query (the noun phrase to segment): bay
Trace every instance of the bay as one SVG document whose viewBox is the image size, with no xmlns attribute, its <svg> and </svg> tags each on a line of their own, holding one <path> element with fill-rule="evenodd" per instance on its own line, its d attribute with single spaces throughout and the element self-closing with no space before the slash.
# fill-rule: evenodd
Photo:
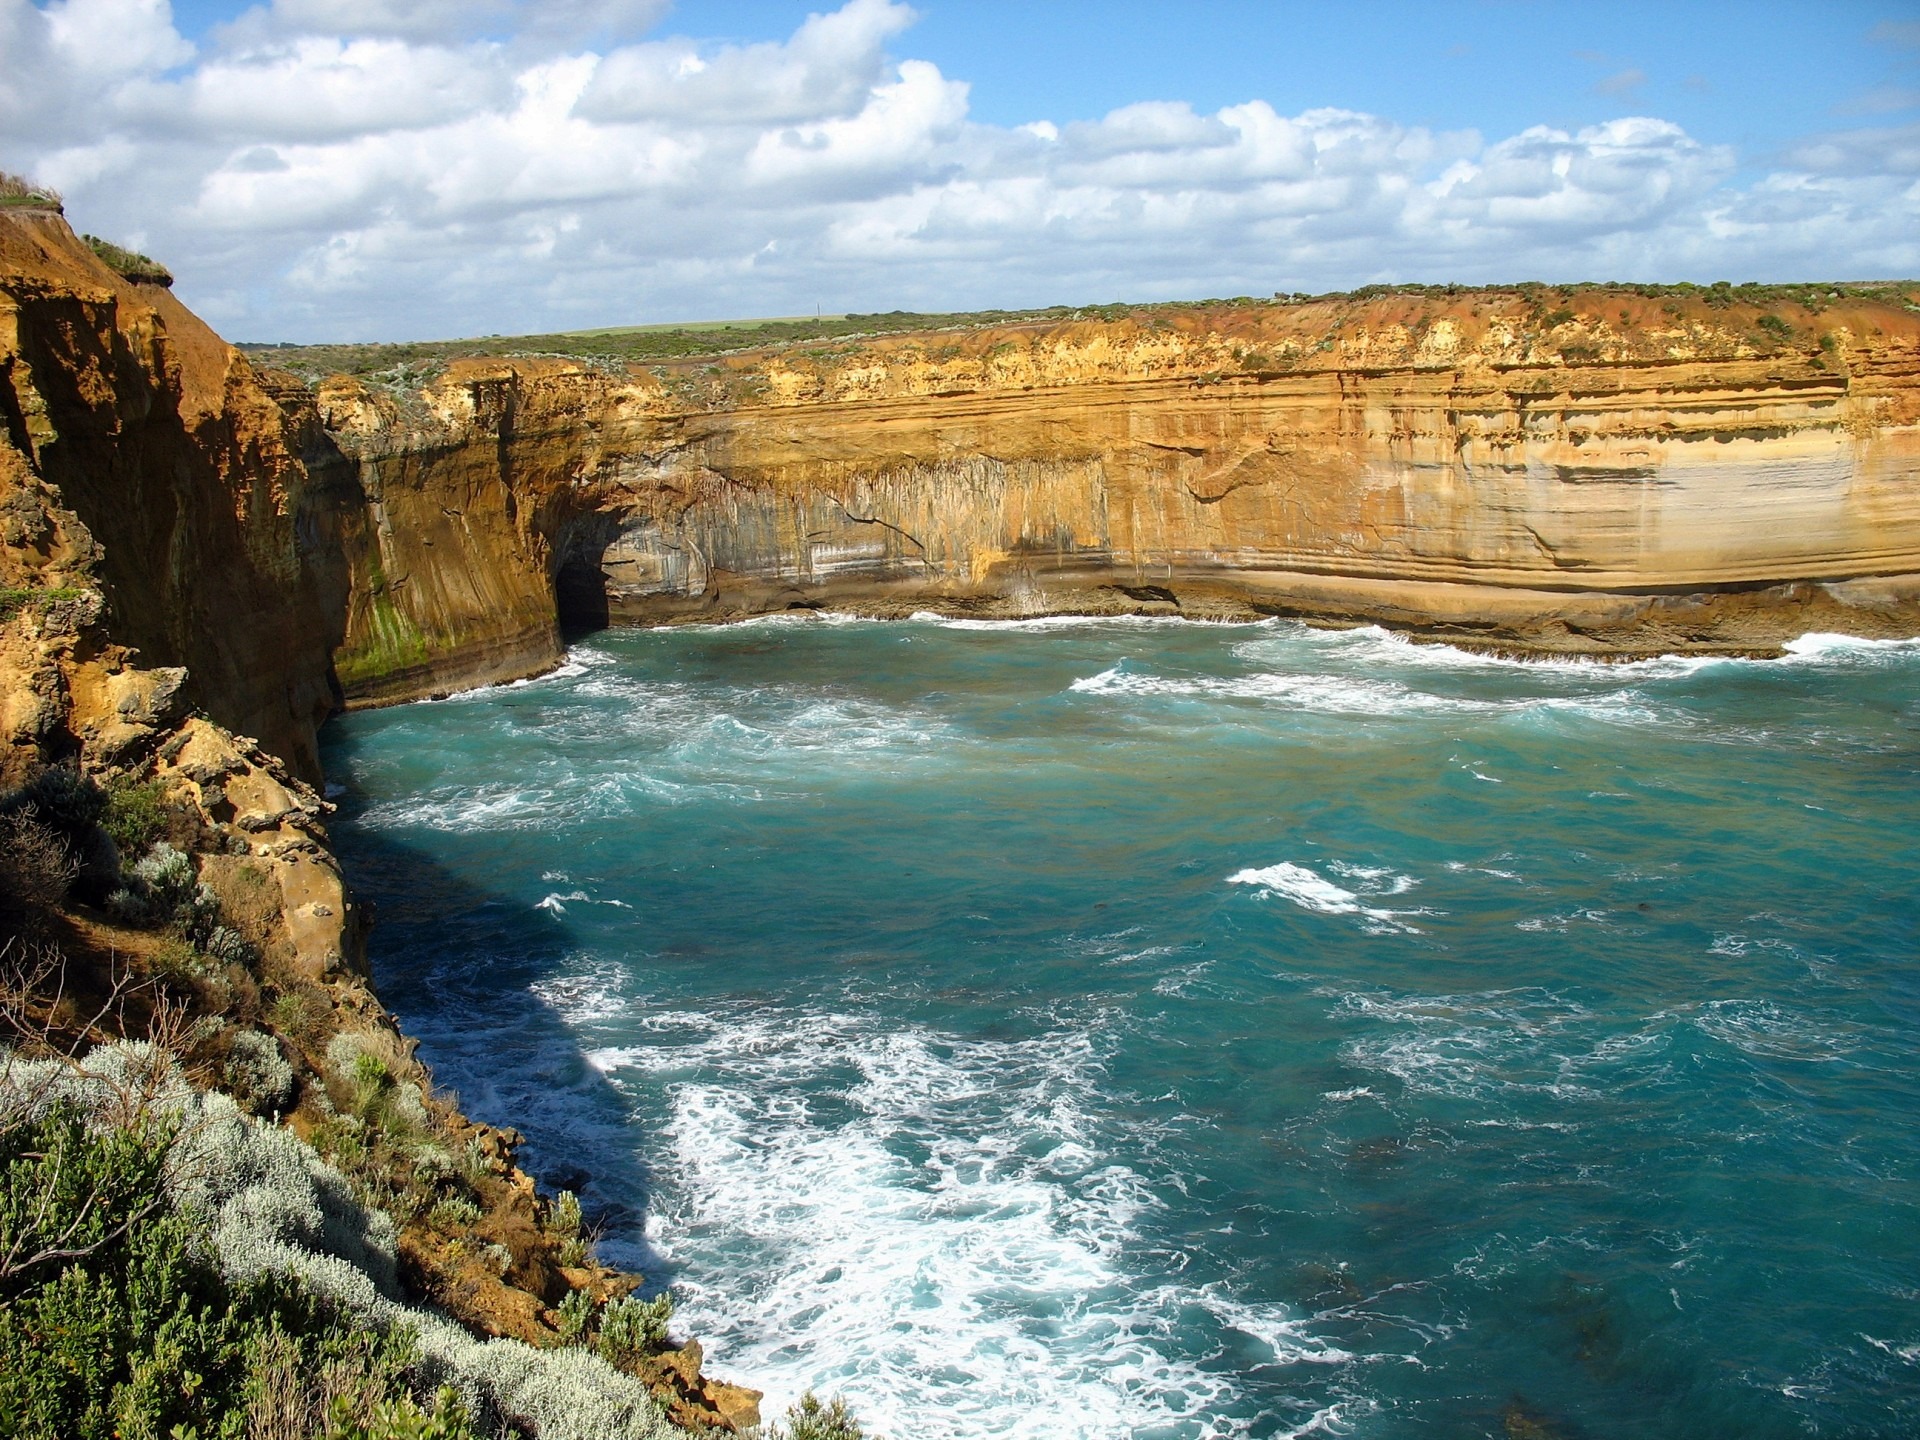
<svg viewBox="0 0 1920 1440">
<path fill-rule="evenodd" d="M 767 1389 L 771 1415 L 809 1388 L 844 1395 L 873 1432 L 903 1436 L 1897 1436 L 1920 1431 L 1920 646 L 1807 636 L 1781 661 L 1512 662 L 1366 631 L 1148 620 L 989 622 L 778 617 L 734 626 L 602 632 L 542 680 L 334 721 L 325 760 L 344 807 L 334 835 L 356 888 L 378 906 L 371 952 L 381 993 L 473 1113 L 523 1130 L 535 1171 L 579 1186 L 607 1257 L 670 1287 L 715 1370 Z"/>
</svg>

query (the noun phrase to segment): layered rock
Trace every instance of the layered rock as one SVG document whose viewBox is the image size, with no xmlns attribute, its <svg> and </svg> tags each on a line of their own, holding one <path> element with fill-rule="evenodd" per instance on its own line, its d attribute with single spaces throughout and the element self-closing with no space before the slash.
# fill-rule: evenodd
<svg viewBox="0 0 1920 1440">
<path fill-rule="evenodd" d="M 330 652 L 340 637 L 345 573 L 329 560 L 331 516 L 352 507 L 320 492 L 290 448 L 285 415 L 253 378 L 246 362 L 159 285 L 133 283 L 107 269 L 54 212 L 26 212 L 0 218 L 0 499 L 0 584 L 20 591 L 95 595 L 118 654 L 94 654 L 84 640 L 76 656 L 112 674 L 137 657 L 148 665 L 184 667 L 180 700 L 260 739 L 309 780 L 319 777 L 315 727 L 338 703 L 328 679 Z M 40 667 L 26 688 L 47 704 L 8 726 L 9 773 L 42 759 L 59 730 L 51 723 L 66 669 Z"/>
<path fill-rule="evenodd" d="M 1681 647 L 1763 649 L 1811 628 L 1914 634 L 1920 623 L 1920 316 L 1896 302 L 1771 313 L 1599 291 L 1582 314 L 1551 314 L 1520 293 L 1149 312 L 1146 319 L 978 330 L 619 372 L 553 359 L 457 361 L 418 393 L 392 394 L 339 376 L 317 387 L 311 419 L 351 461 L 370 505 L 346 530 L 355 595 L 339 666 L 349 701 L 370 702 L 535 670 L 558 656 L 552 616 L 578 624 L 724 617 L 820 603 L 893 614 L 928 608 L 1005 614 L 1156 609 L 1203 615 L 1271 613 L 1367 620 L 1516 647 L 1615 653 Z"/>
</svg>

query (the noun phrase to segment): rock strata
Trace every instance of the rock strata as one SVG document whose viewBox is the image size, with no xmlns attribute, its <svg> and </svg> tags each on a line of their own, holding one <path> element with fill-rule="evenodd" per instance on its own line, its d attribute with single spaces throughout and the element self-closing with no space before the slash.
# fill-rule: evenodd
<svg viewBox="0 0 1920 1440">
<path fill-rule="evenodd" d="M 877 613 L 1166 612 L 1204 617 L 1272 614 L 1366 623 L 1518 649 L 1619 655 L 1688 647 L 1762 652 L 1809 628 L 1912 635 L 1920 621 L 1920 316 L 1897 297 L 1769 318 L 1695 300 L 1679 306 L 1608 291 L 1564 319 L 1517 292 L 1191 310 L 1130 320 L 1007 327 L 620 372 L 560 359 L 455 361 L 423 388 L 399 394 L 336 376 L 311 393 L 311 419 L 357 469 L 369 507 L 343 526 L 354 601 L 338 663 L 351 705 L 535 671 L 558 656 L 554 617 L 570 625 L 722 618 L 820 604 Z"/>
</svg>

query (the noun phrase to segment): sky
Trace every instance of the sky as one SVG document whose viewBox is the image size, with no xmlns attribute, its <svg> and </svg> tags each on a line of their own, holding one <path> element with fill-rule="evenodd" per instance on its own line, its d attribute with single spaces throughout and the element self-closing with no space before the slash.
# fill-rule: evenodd
<svg viewBox="0 0 1920 1440">
<path fill-rule="evenodd" d="M 400 340 L 825 311 L 954 310 L 1318 291 L 1386 281 L 1777 280 L 1920 277 L 1920 1 L 1352 0 L 844 0 L 220 0 L 0 0 L 0 167 L 60 188 L 74 225 L 152 255 L 174 270 L 177 294 L 231 339 Z"/>
</svg>

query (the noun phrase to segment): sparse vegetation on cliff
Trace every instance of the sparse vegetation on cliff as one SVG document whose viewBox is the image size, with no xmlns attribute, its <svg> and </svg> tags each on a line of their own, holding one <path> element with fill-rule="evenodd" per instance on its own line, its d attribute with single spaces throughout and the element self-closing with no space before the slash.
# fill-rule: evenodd
<svg viewBox="0 0 1920 1440">
<path fill-rule="evenodd" d="M 670 1298 L 634 1299 L 637 1283 L 590 1260 L 578 1201 L 564 1193 L 544 1209 L 510 1159 L 513 1138 L 467 1122 L 355 984 L 314 984 L 272 937 L 285 920 L 258 865 L 231 855 L 238 835 L 170 785 L 169 772 L 112 774 L 104 786 L 74 767 L 49 767 L 0 797 L 0 899 L 11 937 L 0 952 L 0 1143 L 0 1176 L 0 1370 L 12 1349 L 35 1354 L 0 1383 L 0 1413 L 30 1416 L 0 1436 L 187 1435 L 443 1440 L 511 1433 L 565 1440 L 662 1440 L 674 1432 L 663 1408 L 710 1428 L 751 1413 L 751 1395 L 714 1386 L 669 1341 Z M 109 1195 L 88 1179 L 72 1204 L 27 1205 L 46 1179 L 5 1165 L 54 1153 L 63 1173 L 85 1177 L 96 1153 L 147 1187 Z M 93 1255 L 50 1255 L 46 1276 L 8 1293 L 9 1257 L 46 1251 L 39 1232 L 110 1234 L 93 1271 L 75 1265 Z M 87 1347 L 91 1369 L 46 1340 L 55 1333 Z M 167 1310 L 155 1294 L 186 1297 Z"/>
<path fill-rule="evenodd" d="M 58 191 L 11 172 L 0 171 L 0 208 L 31 209 L 49 210 L 60 214 L 63 209 L 62 198 Z"/>
<path fill-rule="evenodd" d="M 138 283 L 170 287 L 173 283 L 173 276 L 165 266 L 145 255 L 125 248 L 92 234 L 85 234 L 81 238 L 103 262 L 123 278 Z"/>
<path fill-rule="evenodd" d="M 460 358 L 557 356 L 614 365 L 698 360 L 752 351 L 805 347 L 818 358 L 845 352 L 821 344 L 887 336 L 1127 319 L 1146 324 L 1196 312 L 1310 305 L 1350 307 L 1393 298 L 1515 300 L 1530 310 L 1535 322 L 1549 329 L 1579 319 L 1580 310 L 1619 296 L 1701 304 L 1718 312 L 1737 305 L 1763 308 L 1795 304 L 1815 313 L 1841 302 L 1915 303 L 1920 297 L 1920 282 L 1892 281 L 1781 284 L 1585 282 L 1557 285 L 1534 282 L 1500 285 L 1394 283 L 1326 293 L 1278 292 L 1270 296 L 941 313 L 896 311 L 796 319 L 752 320 L 700 326 L 651 326 L 423 342 L 348 344 L 243 343 L 240 347 L 258 362 L 284 368 L 310 381 L 340 373 L 405 392 L 433 377 L 449 361 Z"/>
</svg>

